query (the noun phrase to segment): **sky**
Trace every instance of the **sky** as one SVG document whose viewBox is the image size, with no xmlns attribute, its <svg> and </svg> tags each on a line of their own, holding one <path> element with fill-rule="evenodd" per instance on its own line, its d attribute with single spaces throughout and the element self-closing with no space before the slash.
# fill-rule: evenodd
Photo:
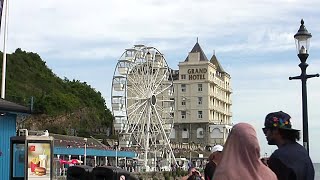
<svg viewBox="0 0 320 180">
<path fill-rule="evenodd" d="M 197 36 L 201 46 L 209 59 L 214 52 L 225 71 L 231 75 L 233 92 L 232 97 L 233 123 L 244 122 L 252 124 L 256 129 L 261 149 L 261 154 L 271 154 L 277 147 L 268 145 L 262 131 L 265 116 L 270 112 L 281 110 L 291 114 L 293 127 L 302 130 L 301 84 L 299 80 L 288 81 L 288 77 L 300 75 L 299 60 L 296 54 L 295 42 L 293 37 L 300 25 L 300 19 L 304 19 L 306 27 L 313 35 L 310 45 L 309 57 L 307 61 L 310 65 L 306 71 L 310 74 L 320 73 L 320 38 L 319 13 L 320 1 L 312 0 L 302 2 L 297 0 L 227 0 L 223 1 L 209 0 L 141 0 L 137 1 L 121 0 L 31 0 L 17 0 L 9 2 L 8 38 L 7 42 L 8 52 L 12 53 L 15 49 L 20 48 L 25 51 L 38 53 L 50 69 L 61 78 L 76 79 L 89 84 L 101 93 L 110 108 L 111 82 L 117 61 L 126 48 L 130 48 L 137 43 L 155 47 L 164 54 L 167 62 L 171 68 L 178 69 L 178 63 L 184 60 L 196 42 Z M 310 154 L 313 162 L 320 162 L 320 145 L 317 140 L 320 135 L 320 121 L 319 100 L 320 78 L 314 78 L 307 81 L 308 99 Z M 0 36 L 3 40 L 3 25 Z M 3 42 L 0 46 L 2 52 Z"/>
</svg>

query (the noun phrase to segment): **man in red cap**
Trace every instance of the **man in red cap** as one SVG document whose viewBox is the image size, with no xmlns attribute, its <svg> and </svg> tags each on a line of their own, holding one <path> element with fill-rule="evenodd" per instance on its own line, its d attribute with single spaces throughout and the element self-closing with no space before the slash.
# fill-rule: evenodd
<svg viewBox="0 0 320 180">
<path fill-rule="evenodd" d="M 290 115 L 281 111 L 270 113 L 266 116 L 263 131 L 265 135 L 269 145 L 277 145 L 278 149 L 273 152 L 268 161 L 268 165 L 271 170 L 276 174 L 279 180 L 314 180 L 315 173 L 313 165 L 311 160 L 306 150 L 303 146 L 296 142 L 300 139 L 300 131 L 292 128 L 290 120 L 291 119 Z"/>
</svg>

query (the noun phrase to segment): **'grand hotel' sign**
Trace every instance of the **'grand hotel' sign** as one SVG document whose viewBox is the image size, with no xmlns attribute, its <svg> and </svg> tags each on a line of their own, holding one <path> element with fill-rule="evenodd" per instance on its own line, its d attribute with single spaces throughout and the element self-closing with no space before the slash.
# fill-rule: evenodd
<svg viewBox="0 0 320 180">
<path fill-rule="evenodd" d="M 207 73 L 207 69 L 205 68 L 198 68 L 194 69 L 188 69 L 187 73 L 189 74 L 189 80 L 205 80 L 205 74 Z"/>
</svg>

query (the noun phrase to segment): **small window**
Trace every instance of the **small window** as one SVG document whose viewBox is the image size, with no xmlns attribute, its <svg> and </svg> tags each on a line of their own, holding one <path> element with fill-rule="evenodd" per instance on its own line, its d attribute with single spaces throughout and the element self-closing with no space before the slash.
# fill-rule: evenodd
<svg viewBox="0 0 320 180">
<path fill-rule="evenodd" d="M 186 101 L 185 98 L 182 98 L 181 105 L 185 106 L 186 105 Z"/>
<path fill-rule="evenodd" d="M 202 84 L 198 84 L 198 91 L 202 91 Z"/>
<path fill-rule="evenodd" d="M 24 177 L 24 172 L 22 171 L 25 167 L 25 156 L 24 156 L 26 149 L 24 144 L 13 144 L 13 150 L 12 156 L 13 154 L 13 158 L 15 161 L 15 168 L 13 168 L 13 177 L 15 178 L 19 178 Z"/>
<path fill-rule="evenodd" d="M 201 105 L 202 103 L 202 97 L 198 97 L 198 104 Z"/>
<path fill-rule="evenodd" d="M 198 111 L 198 118 L 202 119 L 203 118 L 203 114 L 202 111 Z"/>
<path fill-rule="evenodd" d="M 189 138 L 189 133 L 188 129 L 184 128 L 182 132 L 182 138 L 184 139 Z"/>
<path fill-rule="evenodd" d="M 198 128 L 197 131 L 197 138 L 204 138 L 204 132 L 203 128 Z"/>
<path fill-rule="evenodd" d="M 182 92 L 186 92 L 186 84 L 181 84 L 181 90 Z"/>
<path fill-rule="evenodd" d="M 176 132 L 174 128 L 171 130 L 170 139 L 172 139 L 176 138 L 176 134 L 175 136 Z"/>
<path fill-rule="evenodd" d="M 182 119 L 186 119 L 186 111 L 181 111 L 181 117 Z"/>
<path fill-rule="evenodd" d="M 181 77 L 181 79 L 186 79 L 186 75 L 184 74 L 182 74 Z"/>
<path fill-rule="evenodd" d="M 171 102 L 170 104 L 173 108 L 175 106 L 174 99 L 175 98 L 170 98 Z"/>
</svg>

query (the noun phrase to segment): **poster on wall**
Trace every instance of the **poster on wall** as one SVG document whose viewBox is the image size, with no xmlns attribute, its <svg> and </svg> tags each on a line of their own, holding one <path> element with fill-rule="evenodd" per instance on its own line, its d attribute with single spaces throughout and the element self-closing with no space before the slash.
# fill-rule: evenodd
<svg viewBox="0 0 320 180">
<path fill-rule="evenodd" d="M 50 180 L 50 176 L 51 154 L 51 150 L 50 143 L 28 143 L 28 176 L 28 180 Z"/>
</svg>

